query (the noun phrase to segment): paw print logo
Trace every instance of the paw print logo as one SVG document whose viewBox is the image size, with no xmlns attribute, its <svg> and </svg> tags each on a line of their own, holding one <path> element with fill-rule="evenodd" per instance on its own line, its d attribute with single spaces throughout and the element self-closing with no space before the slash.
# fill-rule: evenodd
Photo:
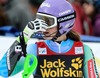
<svg viewBox="0 0 100 78">
<path fill-rule="evenodd" d="M 82 63 L 83 59 L 82 60 L 79 56 L 78 58 L 72 59 L 72 64 L 70 65 L 76 69 L 76 70 L 82 67 Z"/>
</svg>

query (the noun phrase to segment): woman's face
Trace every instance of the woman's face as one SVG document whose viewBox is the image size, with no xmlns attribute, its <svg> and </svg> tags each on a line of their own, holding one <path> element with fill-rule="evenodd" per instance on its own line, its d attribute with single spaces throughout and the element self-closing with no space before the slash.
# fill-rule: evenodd
<svg viewBox="0 0 100 78">
<path fill-rule="evenodd" d="M 44 36 L 43 38 L 47 40 L 50 40 L 51 39 L 56 35 L 57 31 L 57 26 L 52 28 L 47 29 L 45 30 L 47 31 L 43 32 Z"/>
<path fill-rule="evenodd" d="M 92 4 L 88 4 L 84 3 L 83 6 L 84 11 L 89 17 L 92 13 L 93 15 L 94 9 L 94 8 Z"/>
</svg>

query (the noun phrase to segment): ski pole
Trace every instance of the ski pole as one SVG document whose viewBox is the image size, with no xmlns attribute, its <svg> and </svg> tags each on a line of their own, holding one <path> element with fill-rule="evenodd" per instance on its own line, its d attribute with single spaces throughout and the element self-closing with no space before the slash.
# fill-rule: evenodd
<svg viewBox="0 0 100 78">
<path fill-rule="evenodd" d="M 22 74 L 22 78 L 29 78 L 30 75 L 34 72 L 36 68 L 38 63 L 37 58 L 37 57 L 31 54 L 27 54 L 26 57 L 24 65 L 24 72 Z M 33 60 L 32 64 L 30 66 L 30 60 Z"/>
</svg>

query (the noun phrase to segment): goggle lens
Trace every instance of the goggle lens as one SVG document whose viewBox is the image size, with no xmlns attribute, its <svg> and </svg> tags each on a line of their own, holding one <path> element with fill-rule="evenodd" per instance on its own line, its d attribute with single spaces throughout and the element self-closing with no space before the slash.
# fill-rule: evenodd
<svg viewBox="0 0 100 78">
<path fill-rule="evenodd" d="M 51 28 L 57 26 L 57 18 L 53 16 L 48 15 L 39 13 L 38 12 L 36 18 L 44 20 L 48 26 L 48 28 Z"/>
</svg>

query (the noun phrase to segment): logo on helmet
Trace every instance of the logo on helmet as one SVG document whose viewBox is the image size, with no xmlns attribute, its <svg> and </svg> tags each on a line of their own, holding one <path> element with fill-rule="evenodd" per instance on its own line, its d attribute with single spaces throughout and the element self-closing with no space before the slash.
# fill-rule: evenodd
<svg viewBox="0 0 100 78">
<path fill-rule="evenodd" d="M 71 12 L 71 10 L 67 10 L 67 11 L 60 12 L 59 15 L 60 16 L 67 14 L 70 12 Z"/>
<path fill-rule="evenodd" d="M 58 18 L 58 22 L 62 22 L 67 21 L 76 17 L 74 16 L 76 15 L 72 14 L 70 15 L 67 16 L 67 15 L 63 17 Z"/>
<path fill-rule="evenodd" d="M 46 6 L 44 7 L 50 7 L 50 4 L 48 3 L 44 3 L 40 6 L 42 7 Z"/>
</svg>

